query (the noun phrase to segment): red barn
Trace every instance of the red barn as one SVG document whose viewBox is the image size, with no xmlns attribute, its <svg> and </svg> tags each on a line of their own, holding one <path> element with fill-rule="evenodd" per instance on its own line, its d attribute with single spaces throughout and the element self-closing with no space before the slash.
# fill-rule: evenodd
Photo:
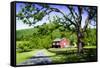
<svg viewBox="0 0 100 68">
<path fill-rule="evenodd" d="M 68 39 L 64 38 L 61 39 L 57 38 L 54 40 L 53 39 L 52 47 L 55 48 L 53 47 L 57 48 L 61 48 L 68 47 L 70 45 L 70 41 Z"/>
</svg>

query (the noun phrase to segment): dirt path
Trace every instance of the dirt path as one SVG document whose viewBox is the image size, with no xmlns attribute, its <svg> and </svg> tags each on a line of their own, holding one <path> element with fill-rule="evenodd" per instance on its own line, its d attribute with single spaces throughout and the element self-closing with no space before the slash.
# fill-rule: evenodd
<svg viewBox="0 0 100 68">
<path fill-rule="evenodd" d="M 32 65 L 41 64 L 50 64 L 52 61 L 49 57 L 44 54 L 43 50 L 41 50 L 37 52 L 35 56 L 27 60 L 26 61 L 19 64 L 17 65 L 31 65 L 34 64 Z"/>
</svg>

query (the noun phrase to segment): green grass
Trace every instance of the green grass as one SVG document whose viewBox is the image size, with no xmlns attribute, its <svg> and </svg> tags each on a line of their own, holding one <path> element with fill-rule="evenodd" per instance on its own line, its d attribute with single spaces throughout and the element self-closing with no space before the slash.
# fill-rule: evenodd
<svg viewBox="0 0 100 68">
<path fill-rule="evenodd" d="M 43 49 L 36 49 L 34 50 L 29 52 L 17 53 L 16 61 L 17 59 L 16 63 L 18 64 L 25 61 L 30 58 L 34 56 L 35 56 L 35 55 L 38 51 L 42 51 L 46 56 L 52 56 L 56 54 L 48 51 L 49 50 Z"/>
<path fill-rule="evenodd" d="M 50 49 L 48 49 L 48 51 L 52 52 L 52 53 L 55 53 L 55 55 L 50 57 L 52 59 L 53 63 L 63 63 L 66 62 L 66 60 L 69 60 L 70 59 L 70 61 L 73 59 L 74 59 L 74 61 L 77 61 L 78 59 L 74 53 L 72 56 L 71 55 L 68 55 L 68 53 L 74 52 L 73 51 L 77 51 L 77 48 L 50 48 Z M 73 57 L 75 57 L 73 58 Z M 72 57 L 72 58 L 71 57 Z M 71 59 L 70 58 L 71 58 Z"/>
<path fill-rule="evenodd" d="M 47 56 L 53 56 L 57 54 L 50 52 L 46 49 L 42 49 L 42 52 Z"/>
<path fill-rule="evenodd" d="M 77 48 L 50 48 L 49 51 L 53 53 L 55 53 L 55 55 L 50 57 L 52 59 L 53 63 L 59 63 L 72 62 L 80 62 L 84 61 L 82 62 L 87 61 L 95 61 L 96 59 L 96 46 L 85 46 L 84 48 L 84 52 L 86 53 L 79 55 L 77 53 Z"/>
<path fill-rule="evenodd" d="M 76 51 L 78 49 L 75 47 L 70 47 L 66 48 L 52 48 L 48 49 L 49 51 L 54 52 L 67 52 L 68 50 L 68 52 L 72 51 Z M 97 48 L 95 47 L 97 46 L 86 46 L 82 48 L 86 49 Z"/>
<path fill-rule="evenodd" d="M 83 48 L 96 48 L 96 46 L 86 46 Z"/>
<path fill-rule="evenodd" d="M 48 50 L 53 51 L 67 51 L 72 50 L 76 50 L 78 48 L 51 48 Z"/>
<path fill-rule="evenodd" d="M 18 64 L 25 61 L 33 56 L 35 56 L 35 55 L 38 51 L 42 51 L 44 54 L 50 58 L 51 58 L 52 62 L 55 63 L 59 63 L 72 62 L 85 61 L 89 61 L 96 60 L 96 53 L 95 55 L 96 51 L 95 53 L 96 49 L 95 51 L 96 47 L 94 46 L 88 46 L 83 48 L 88 51 L 85 51 L 86 53 L 79 56 L 78 56 L 76 52 L 77 52 L 77 48 L 57 48 L 43 49 L 36 49 L 32 51 L 29 52 L 17 53 L 17 59 L 16 57 L 17 62 L 16 63 Z"/>
<path fill-rule="evenodd" d="M 35 53 L 39 50 L 34 50 L 29 52 L 17 53 L 16 56 L 17 54 L 16 59 L 16 63 L 18 64 L 25 61 L 26 60 L 30 58 L 35 55 Z"/>
</svg>

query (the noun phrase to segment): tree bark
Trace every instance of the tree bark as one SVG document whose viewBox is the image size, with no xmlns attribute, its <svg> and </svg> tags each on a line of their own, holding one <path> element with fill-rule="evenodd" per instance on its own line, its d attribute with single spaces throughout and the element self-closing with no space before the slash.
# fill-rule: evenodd
<svg viewBox="0 0 100 68">
<path fill-rule="evenodd" d="M 85 32 L 88 25 L 89 22 L 90 24 L 89 15 L 85 21 L 85 25 L 82 29 L 82 31 L 80 26 L 78 27 L 77 36 L 77 45 L 79 55 L 81 53 L 83 53 L 83 49 L 84 43 L 82 39 L 84 38 L 84 32 Z"/>
<path fill-rule="evenodd" d="M 77 33 L 77 46 L 79 55 L 81 53 L 83 53 L 83 49 L 84 43 L 82 40 L 83 36 L 83 33 L 79 30 Z"/>
</svg>

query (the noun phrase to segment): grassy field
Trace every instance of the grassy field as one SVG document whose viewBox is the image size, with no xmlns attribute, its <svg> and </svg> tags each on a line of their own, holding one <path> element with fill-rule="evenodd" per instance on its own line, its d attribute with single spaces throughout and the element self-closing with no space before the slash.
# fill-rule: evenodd
<svg viewBox="0 0 100 68">
<path fill-rule="evenodd" d="M 18 64 L 30 58 L 35 55 L 35 53 L 39 50 L 35 49 L 34 50 L 29 52 L 17 53 L 16 56 L 17 54 L 16 59 L 17 60 L 16 63 Z"/>
<path fill-rule="evenodd" d="M 80 55 L 77 54 L 77 48 L 56 48 L 58 49 L 54 48 L 49 49 L 49 52 L 55 53 L 55 56 L 51 56 L 50 58 L 52 59 L 53 63 L 63 63 L 76 62 L 81 62 L 92 61 L 96 61 L 96 46 L 86 46 L 88 47 L 84 47 L 84 53 Z"/>
<path fill-rule="evenodd" d="M 92 61 L 96 60 L 96 47 L 94 46 L 87 46 L 89 47 L 84 47 L 85 50 L 84 54 L 81 55 L 77 55 L 76 51 L 77 53 L 77 48 L 51 48 L 47 50 L 48 49 L 34 49 L 34 50 L 29 52 L 17 53 L 17 59 L 16 57 L 17 63 L 18 64 L 25 61 L 30 58 L 34 56 L 35 56 L 38 51 L 42 50 L 44 54 L 50 58 L 52 59 L 50 60 L 54 61 L 51 63 L 59 63 L 72 62 L 76 62 L 80 61 L 78 62 L 83 61 Z"/>
<path fill-rule="evenodd" d="M 43 53 L 47 56 L 52 56 L 56 54 L 48 51 L 49 50 L 43 49 L 34 49 L 34 50 L 29 52 L 17 53 L 16 61 L 17 59 L 16 63 L 18 64 L 25 61 L 30 58 L 35 56 L 37 52 L 42 50 Z"/>
</svg>

